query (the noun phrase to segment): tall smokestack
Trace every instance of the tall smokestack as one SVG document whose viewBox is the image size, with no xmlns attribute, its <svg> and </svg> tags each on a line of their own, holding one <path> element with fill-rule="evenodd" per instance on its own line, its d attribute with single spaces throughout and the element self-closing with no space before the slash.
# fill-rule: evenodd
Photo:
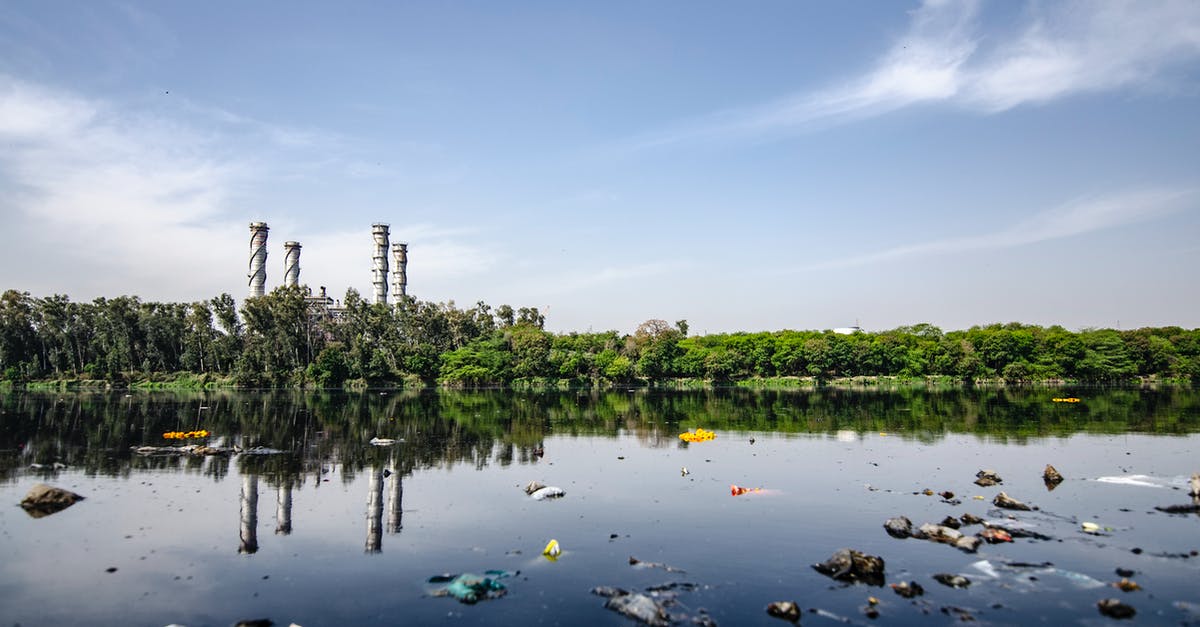
<svg viewBox="0 0 1200 627">
<path fill-rule="evenodd" d="M 291 287 L 297 287 L 299 284 L 299 277 L 300 267 L 299 263 L 300 257 L 301 247 L 300 243 L 293 241 L 285 242 L 285 285 Z"/>
<path fill-rule="evenodd" d="M 393 276 L 393 291 L 397 300 L 406 296 L 407 280 L 406 268 L 407 264 L 407 243 L 398 243 L 391 246 L 396 267 Z"/>
<path fill-rule="evenodd" d="M 249 297 L 260 297 L 264 295 L 265 291 L 266 272 L 265 267 L 267 256 L 267 239 L 269 228 L 265 222 L 254 222 L 249 224 L 250 232 L 250 253 L 248 278 L 249 276 Z"/>
<path fill-rule="evenodd" d="M 389 240 L 389 225 L 380 223 L 372 224 L 372 230 L 375 246 L 373 257 L 373 267 L 374 303 L 379 304 L 387 304 L 388 285 L 387 281 L 388 269 L 388 261 L 387 256 Z"/>
</svg>

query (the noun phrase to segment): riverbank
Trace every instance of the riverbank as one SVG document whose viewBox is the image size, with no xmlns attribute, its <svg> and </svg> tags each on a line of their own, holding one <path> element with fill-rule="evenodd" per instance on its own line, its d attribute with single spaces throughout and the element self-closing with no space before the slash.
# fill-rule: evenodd
<svg viewBox="0 0 1200 627">
<path fill-rule="evenodd" d="M 634 379 L 622 381 L 536 378 L 518 379 L 506 384 L 497 383 L 468 386 L 458 384 L 430 383 L 413 376 L 400 381 L 369 382 L 361 379 L 348 380 L 341 386 L 322 387 L 311 381 L 272 386 L 249 386 L 240 384 L 234 376 L 185 373 L 154 373 L 147 375 L 135 374 L 116 379 L 62 378 L 22 382 L 0 381 L 0 390 L 155 390 L 244 389 L 313 390 L 325 389 L 353 391 L 415 389 L 507 389 L 520 391 L 640 389 L 671 389 L 675 390 L 729 388 L 772 390 L 797 390 L 830 388 L 865 389 L 937 388 L 942 389 L 963 388 L 972 386 L 1002 388 L 1124 387 L 1195 386 L 1189 378 L 1139 377 L 1118 383 L 1063 379 L 1053 379 L 1017 382 L 1000 378 L 983 378 L 967 381 L 947 376 L 907 377 L 893 376 L 867 376 L 845 377 L 822 380 L 815 377 L 760 377 L 729 381 L 687 378 L 661 379 Z"/>
</svg>

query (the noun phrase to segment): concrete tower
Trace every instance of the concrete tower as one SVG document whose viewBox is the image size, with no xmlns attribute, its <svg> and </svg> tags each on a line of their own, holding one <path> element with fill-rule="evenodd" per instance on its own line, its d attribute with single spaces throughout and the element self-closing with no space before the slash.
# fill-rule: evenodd
<svg viewBox="0 0 1200 627">
<path fill-rule="evenodd" d="M 373 257 L 373 269 L 374 303 L 379 304 L 387 304 L 388 282 L 388 261 L 387 257 L 389 241 L 389 225 L 380 223 L 372 224 L 372 232 L 375 246 Z"/>
<path fill-rule="evenodd" d="M 285 279 L 284 286 L 295 287 L 299 285 L 300 260 L 301 244 L 292 240 L 285 243 L 285 269 L 284 273 Z"/>
<path fill-rule="evenodd" d="M 265 267 L 267 256 L 267 239 L 269 228 L 265 222 L 254 222 L 249 224 L 250 232 L 250 253 L 248 278 L 249 276 L 249 297 L 262 297 L 265 292 L 266 272 Z"/>
<path fill-rule="evenodd" d="M 398 243 L 392 245 L 392 251 L 395 264 L 395 271 L 393 275 L 393 291 L 397 300 L 406 296 L 407 280 L 406 268 L 407 264 L 407 243 Z"/>
</svg>

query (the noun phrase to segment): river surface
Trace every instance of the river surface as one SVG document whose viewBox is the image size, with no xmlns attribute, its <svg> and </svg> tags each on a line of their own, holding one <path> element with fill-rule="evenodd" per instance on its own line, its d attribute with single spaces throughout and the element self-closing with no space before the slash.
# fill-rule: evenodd
<svg viewBox="0 0 1200 627">
<path fill-rule="evenodd" d="M 765 611 L 769 602 L 794 600 L 805 624 L 1107 624 L 1096 602 L 1113 597 L 1136 609 L 1135 623 L 1200 625 L 1200 515 L 1159 512 L 1158 506 L 1190 504 L 1187 479 L 1200 469 L 1200 393 L 1190 390 L 863 390 L 526 393 L 370 392 L 359 394 L 253 393 L 10 393 L 0 396 L 0 509 L 0 625 L 225 625 L 266 618 L 278 625 L 634 625 L 592 588 L 614 586 L 655 599 L 673 624 L 784 625 Z M 968 553 L 942 543 L 889 537 L 883 521 L 901 515 L 918 524 L 966 514 L 1037 533 Z M 884 586 L 834 581 L 811 568 L 844 546 L 885 559 Z M 431 576 L 507 571 L 504 596 L 469 604 L 441 595 Z M 41 481 L 80 493 L 85 501 L 36 519 L 16 504 Z M 239 453 L 203 456 L 138 454 L 136 446 L 181 446 L 186 443 L 239 448 Z M 563 498 L 534 501 L 522 489 L 533 480 L 565 490 Z M 1000 490 L 1038 510 L 1002 511 L 991 503 Z M 917 581 L 925 595 L 904 599 L 887 584 Z M 677 436 L 698 427 L 716 432 L 711 441 L 686 443 Z M 1044 465 L 1053 464 L 1066 479 L 1051 491 L 1042 480 Z M 994 469 L 1004 483 L 986 488 L 973 483 L 979 470 Z M 970 587 L 950 588 L 932 578 L 939 573 L 964 575 Z M 1120 568 L 1142 588 L 1128 593 L 1113 587 Z M 210 436 L 191 440 L 163 439 L 164 432 L 203 430 Z M 555 561 L 541 555 L 551 538 L 562 548 Z M 375 437 L 396 439 L 390 447 L 369 444 Z M 735 497 L 731 485 L 761 489 Z M 1097 523 L 1098 535 L 1083 532 L 1083 522 Z"/>
</svg>

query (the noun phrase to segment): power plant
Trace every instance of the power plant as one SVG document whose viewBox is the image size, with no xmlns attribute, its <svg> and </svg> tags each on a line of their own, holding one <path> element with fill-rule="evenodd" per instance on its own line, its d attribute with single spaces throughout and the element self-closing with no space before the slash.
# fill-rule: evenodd
<svg viewBox="0 0 1200 627">
<path fill-rule="evenodd" d="M 250 249 L 248 277 L 249 297 L 253 298 L 265 296 L 267 272 L 266 267 L 269 226 L 264 222 L 251 222 L 249 226 L 250 232 Z M 389 224 L 375 223 L 372 228 L 373 303 L 388 304 L 389 244 Z M 395 301 L 398 305 L 407 294 L 407 243 L 398 243 L 390 246 L 396 269 L 393 277 L 392 290 L 396 296 Z M 300 262 L 301 244 L 296 241 L 287 241 L 284 245 L 284 286 L 295 287 L 300 286 Z M 305 299 L 312 305 L 320 305 L 336 318 L 341 308 L 334 307 L 335 301 L 327 296 L 326 287 L 320 286 L 320 296 L 309 296 Z"/>
<path fill-rule="evenodd" d="M 397 305 L 407 294 L 407 277 L 406 273 L 407 261 L 407 243 L 398 243 L 392 245 L 392 250 L 396 269 L 393 276 L 394 286 L 393 290 L 395 294 Z"/>
<path fill-rule="evenodd" d="M 250 253 L 248 279 L 249 278 L 249 297 L 260 297 L 264 295 L 265 291 L 266 271 L 265 267 L 267 255 L 267 237 L 269 229 L 265 222 L 253 222 L 249 224 L 250 232 Z"/>
<path fill-rule="evenodd" d="M 300 265 L 299 265 L 301 246 L 299 242 L 293 241 L 285 242 L 285 256 L 284 285 L 290 287 L 295 287 L 299 286 L 299 279 Z"/>
<path fill-rule="evenodd" d="M 374 304 L 387 304 L 388 283 L 387 278 L 389 268 L 387 256 L 389 244 L 389 225 L 381 223 L 372 224 L 372 234 L 375 245 L 373 257 L 373 268 Z"/>
</svg>

